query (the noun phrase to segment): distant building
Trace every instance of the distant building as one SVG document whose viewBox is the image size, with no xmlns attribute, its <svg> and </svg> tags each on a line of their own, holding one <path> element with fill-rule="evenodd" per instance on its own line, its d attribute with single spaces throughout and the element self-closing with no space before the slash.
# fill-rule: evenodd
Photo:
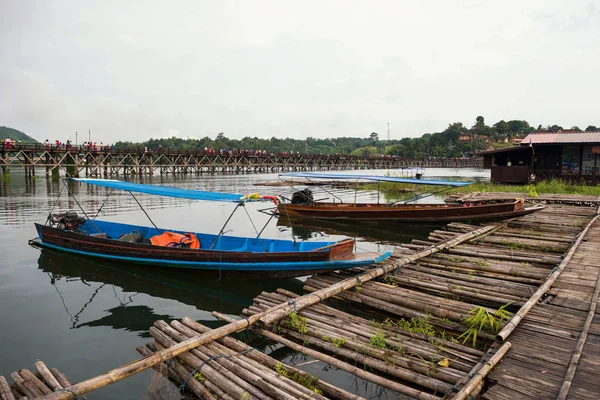
<svg viewBox="0 0 600 400">
<path fill-rule="evenodd" d="M 499 143 L 508 143 L 508 137 L 505 135 L 500 135 L 496 138 L 496 142 Z"/>
<path fill-rule="evenodd" d="M 461 142 L 471 142 L 472 140 L 472 136 L 467 134 L 461 134 L 458 139 Z"/>
<path fill-rule="evenodd" d="M 476 135 L 475 138 L 477 140 L 481 140 L 485 142 L 485 143 L 489 143 L 489 139 L 488 136 L 482 135 Z"/>
<path fill-rule="evenodd" d="M 514 137 L 509 140 L 509 141 L 511 144 L 516 145 L 521 144 L 524 138 L 525 137 Z"/>
<path fill-rule="evenodd" d="M 521 143 L 517 146 L 478 153 L 484 157 L 484 168 L 491 169 L 492 182 L 499 183 L 527 183 L 534 174 L 536 180 L 557 178 L 579 182 L 600 183 L 600 132 L 535 132 L 518 141 Z"/>
</svg>

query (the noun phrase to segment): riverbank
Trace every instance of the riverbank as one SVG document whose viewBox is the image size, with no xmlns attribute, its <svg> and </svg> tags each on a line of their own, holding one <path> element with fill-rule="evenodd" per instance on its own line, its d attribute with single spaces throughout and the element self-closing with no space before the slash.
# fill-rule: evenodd
<svg viewBox="0 0 600 400">
<path fill-rule="evenodd" d="M 580 185 L 567 183 L 559 180 L 553 180 L 549 181 L 544 181 L 533 184 L 523 185 L 503 185 L 486 182 L 478 182 L 472 185 L 454 188 L 451 193 L 491 192 L 501 192 L 522 193 L 527 194 L 531 197 L 536 197 L 536 192 L 538 195 L 545 194 L 574 194 L 600 196 L 600 186 L 594 185 Z"/>
<path fill-rule="evenodd" d="M 570 194 L 600 196 L 600 186 L 592 185 L 581 185 L 573 184 L 558 180 L 552 180 L 550 181 L 544 181 L 533 184 L 521 185 L 502 185 L 489 182 L 476 182 L 470 185 L 453 188 L 447 193 L 452 194 L 464 194 L 476 192 L 484 193 L 493 192 L 527 194 L 530 198 L 545 194 Z M 422 185 L 381 182 L 379 184 L 366 183 L 359 186 L 360 190 L 378 190 L 389 196 L 401 193 L 424 191 Z M 427 186 L 428 190 L 435 191 L 442 189 L 442 186 Z"/>
</svg>

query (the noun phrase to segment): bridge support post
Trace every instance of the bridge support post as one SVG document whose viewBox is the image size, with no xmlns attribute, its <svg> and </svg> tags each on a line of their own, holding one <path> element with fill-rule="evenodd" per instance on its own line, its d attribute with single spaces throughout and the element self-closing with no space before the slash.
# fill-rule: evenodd
<svg viewBox="0 0 600 400">
<path fill-rule="evenodd" d="M 76 161 L 71 153 L 69 153 L 66 158 L 66 160 L 65 160 L 67 164 L 66 171 L 68 177 L 73 177 L 75 176 L 76 166 Z"/>
</svg>

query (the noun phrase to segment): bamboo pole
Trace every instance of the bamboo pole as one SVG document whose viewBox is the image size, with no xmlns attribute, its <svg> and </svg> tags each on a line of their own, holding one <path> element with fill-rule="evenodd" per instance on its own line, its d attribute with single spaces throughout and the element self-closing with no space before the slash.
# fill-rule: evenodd
<svg viewBox="0 0 600 400">
<path fill-rule="evenodd" d="M 535 293 L 531 297 L 505 325 L 503 329 L 496 335 L 496 339 L 500 342 L 504 341 L 522 320 L 525 316 L 549 289 L 560 275 L 571 259 L 579 245 L 591 227 L 598 219 L 600 215 L 596 215 L 586 226 L 577 239 L 563 260 L 553 271 L 543 285 L 539 287 Z"/>
<path fill-rule="evenodd" d="M 271 369 L 275 369 L 277 365 L 285 369 L 288 373 L 295 374 L 302 377 L 308 375 L 306 372 L 285 364 L 282 364 L 277 360 L 259 351 L 250 351 L 244 355 L 260 364 Z M 314 384 L 328 396 L 337 399 L 363 400 L 365 399 L 346 391 L 319 378 Z M 216 340 L 216 342 L 228 347 L 239 353 L 249 351 L 250 347 L 246 344 L 231 337 L 227 336 Z M 196 332 L 196 335 L 204 333 L 211 330 L 211 329 L 185 316 L 180 323 Z M 176 320 L 171 323 L 173 325 Z"/>
<path fill-rule="evenodd" d="M 360 338 L 367 341 L 379 332 L 383 332 L 390 345 L 412 355 L 418 355 L 428 360 L 438 361 L 444 358 L 454 358 L 453 367 L 465 372 L 470 372 L 470 363 L 477 362 L 483 353 L 477 350 L 445 340 L 428 336 L 415 332 L 409 332 L 393 326 L 385 324 L 375 327 L 369 322 L 359 317 L 355 319 L 352 315 L 345 313 L 324 305 L 315 305 L 301 311 L 300 315 L 307 318 L 307 322 L 316 326 L 320 324 L 327 325 L 327 329 L 335 331 L 337 337 L 351 336 L 355 339 Z"/>
<path fill-rule="evenodd" d="M 229 377 L 235 375 L 235 380 L 245 381 L 246 383 L 237 382 L 251 394 L 253 394 L 258 398 L 265 398 L 262 392 L 275 399 L 289 400 L 314 398 L 318 400 L 325 400 L 325 398 L 314 393 L 308 389 L 291 381 L 281 382 L 279 375 L 274 372 L 267 374 L 252 368 L 245 368 L 238 365 L 241 359 L 239 356 L 231 359 L 217 358 L 211 365 L 225 377 Z M 173 326 L 169 326 L 163 321 L 156 321 L 155 326 L 169 336 L 176 342 L 187 339 L 187 337 L 196 335 L 193 331 L 189 333 L 189 328 L 185 327 L 178 323 Z M 222 355 L 229 356 L 232 354 L 226 354 L 220 349 L 215 349 L 216 345 L 212 343 L 193 350 L 190 352 L 205 362 L 217 356 Z M 278 379 L 272 379 L 275 375 Z M 176 325 L 180 330 L 175 329 Z"/>
<path fill-rule="evenodd" d="M 280 319 L 294 311 L 317 303 L 338 293 L 353 287 L 359 281 L 368 281 L 409 263 L 456 245 L 479 236 L 497 228 L 493 226 L 487 226 L 472 232 L 466 233 L 446 242 L 440 243 L 412 255 L 404 256 L 395 263 L 389 263 L 381 267 L 374 268 L 356 276 L 340 282 L 332 287 L 308 294 L 299 298 L 292 304 L 284 303 L 244 319 L 235 321 L 206 333 L 183 341 L 175 345 L 97 376 L 68 387 L 69 391 L 54 392 L 49 395 L 43 397 L 43 400 L 54 400 L 71 399 L 75 395 L 80 395 L 111 384 L 150 368 L 164 361 L 204 344 L 232 333 L 243 330 L 260 321 L 269 324 Z"/>
<path fill-rule="evenodd" d="M 415 254 L 403 256 L 395 264 L 391 263 L 378 268 L 371 269 L 354 277 L 345 279 L 331 286 L 301 297 L 294 301 L 293 304 L 289 304 L 279 309 L 265 315 L 261 319 L 267 326 L 287 315 L 295 310 L 304 308 L 343 291 L 353 288 L 357 283 L 364 282 L 374 279 L 397 268 L 415 261 L 419 259 L 439 252 L 498 228 L 493 226 L 488 226 L 478 230 L 464 234 L 445 242 L 436 244 Z"/>
<path fill-rule="evenodd" d="M 208 379 L 205 379 L 203 384 L 205 387 L 205 391 L 210 398 L 214 392 L 214 396 L 218 399 L 227 400 L 237 400 L 221 389 Z M 154 352 L 166 349 L 156 341 L 151 341 L 153 342 L 146 343 L 146 347 Z M 192 371 L 192 369 L 186 369 L 185 364 L 179 364 L 183 369 L 185 377 L 181 382 L 183 383 L 187 377 Z"/>
<path fill-rule="evenodd" d="M 27 369 L 21 369 L 18 373 L 22 376 L 26 383 L 28 383 L 35 388 L 44 395 L 52 393 L 52 391 L 30 371 Z"/>
<path fill-rule="evenodd" d="M 411 342 L 416 339 L 429 343 L 439 350 L 440 343 L 443 347 L 453 349 L 470 355 L 476 357 L 475 361 L 480 359 L 484 353 L 479 350 L 450 341 L 439 338 L 434 338 L 418 332 L 409 332 L 393 326 L 386 326 L 381 328 L 401 337 L 406 341 Z M 363 333 L 373 328 L 370 322 L 362 318 L 336 309 L 323 304 L 318 304 L 303 312 L 311 313 L 312 312 L 317 313 L 325 319 L 331 320 L 331 317 L 345 320 L 357 327 L 359 333 Z M 289 297 L 299 297 L 298 295 L 284 289 L 278 289 L 277 292 Z M 344 328 L 348 325 L 344 322 Z"/>
<path fill-rule="evenodd" d="M 4 377 L 0 375 L 0 399 L 3 400 L 15 400 L 15 398 L 12 393 L 10 389 L 10 387 L 8 383 Z"/>
<path fill-rule="evenodd" d="M 15 371 L 10 375 L 13 381 L 13 385 L 15 389 L 23 394 L 28 397 L 33 398 L 38 397 L 38 394 L 36 390 L 28 385 L 26 385 L 24 380 L 19 373 Z M 39 395 L 43 395 L 40 391 Z"/>
<path fill-rule="evenodd" d="M 64 374 L 59 371 L 55 368 L 51 368 L 50 371 L 63 388 L 66 388 L 71 386 L 70 382 Z"/>
<path fill-rule="evenodd" d="M 568 369 L 566 374 L 558 396 L 557 395 L 557 400 L 565 400 L 567 397 L 571 387 L 573 379 L 578 368 L 580 358 L 584 347 L 586 343 L 589 330 L 595 315 L 600 293 L 600 275 L 596 282 L 595 290 L 588 314 L 577 344 L 576 349 L 571 358 Z"/>
<path fill-rule="evenodd" d="M 203 359 L 198 357 L 197 354 L 190 352 L 185 352 L 178 357 L 192 369 L 202 364 L 205 364 L 196 372 L 199 372 L 217 386 L 235 398 L 241 398 L 246 393 L 248 388 L 245 382 L 231 375 L 226 376 L 227 379 L 223 379 L 223 374 L 215 364 L 215 366 L 205 363 L 208 357 Z M 157 343 L 166 348 L 171 347 L 177 343 L 157 328 L 153 326 L 149 329 L 151 335 Z M 258 392 L 250 394 L 257 395 Z"/>
<path fill-rule="evenodd" d="M 215 398 L 202 383 L 195 379 L 189 379 L 186 384 L 186 387 L 199 398 L 205 400 L 215 400 Z M 176 380 L 181 383 L 185 382 L 191 371 L 191 369 L 189 370 L 181 364 L 177 363 L 173 363 L 168 369 L 167 375 L 171 375 Z M 154 353 L 146 347 L 140 346 L 135 349 L 142 355 L 147 356 Z M 158 369 L 158 366 L 154 367 Z"/>
<path fill-rule="evenodd" d="M 511 342 L 507 342 L 502 345 L 492 357 L 486 362 L 483 365 L 474 375 L 472 379 L 451 399 L 454 400 L 463 400 L 467 398 L 470 394 L 478 385 L 482 383 L 484 379 L 487 375 L 493 368 L 504 356 L 511 346 Z"/>
<path fill-rule="evenodd" d="M 38 361 L 34 364 L 37 370 L 44 380 L 45 382 L 52 391 L 64 388 L 62 386 L 58 381 L 52 374 L 45 364 L 41 361 Z"/>
<path fill-rule="evenodd" d="M 305 343 L 312 344 L 335 354 L 348 358 L 352 358 L 361 363 L 379 369 L 380 362 L 375 359 L 383 360 L 386 364 L 383 371 L 403 379 L 417 383 L 433 390 L 440 390 L 439 383 L 429 379 L 451 383 L 456 382 L 462 375 L 461 371 L 450 368 L 444 368 L 436 371 L 432 371 L 429 363 L 421 359 L 413 358 L 419 352 L 413 352 L 404 346 L 400 346 L 403 350 L 408 352 L 411 356 L 374 347 L 369 344 L 370 337 L 350 333 L 347 328 L 341 329 L 322 322 L 317 321 L 302 311 L 300 315 L 307 318 L 306 336 L 301 336 Z M 336 346 L 323 339 L 323 336 L 331 338 L 342 338 L 346 341 L 342 345 Z M 387 347 L 394 348 L 398 346 L 397 342 L 386 336 L 385 341 Z M 444 358 L 437 355 L 427 354 L 427 360 L 436 362 Z M 297 333 L 289 329 L 284 329 L 289 335 L 298 339 Z M 425 380 L 413 371 L 420 373 L 427 376 Z M 387 364 L 391 364 L 395 367 L 390 369 Z M 354 352 L 349 354 L 347 350 Z"/>
<path fill-rule="evenodd" d="M 380 376 L 366 371 L 357 367 L 341 361 L 335 358 L 303 346 L 274 333 L 257 327 L 256 331 L 270 339 L 280 343 L 290 348 L 327 363 L 359 377 L 400 393 L 422 400 L 440 400 L 435 396 L 401 384 L 391 380 L 386 379 Z M 227 322 L 235 321 L 232 318 L 216 312 L 212 312 L 214 316 Z"/>
<path fill-rule="evenodd" d="M 293 399 L 308 399 L 327 400 L 324 396 L 318 394 L 269 368 L 256 363 L 252 360 L 216 342 L 213 342 L 200 349 L 207 349 L 210 356 L 224 355 L 230 359 L 217 359 L 217 362 L 222 363 L 225 367 L 273 397 L 279 399 L 284 399 L 290 397 Z M 186 337 L 192 337 L 198 335 L 195 331 L 185 326 L 177 321 L 172 321 L 171 327 Z"/>
</svg>

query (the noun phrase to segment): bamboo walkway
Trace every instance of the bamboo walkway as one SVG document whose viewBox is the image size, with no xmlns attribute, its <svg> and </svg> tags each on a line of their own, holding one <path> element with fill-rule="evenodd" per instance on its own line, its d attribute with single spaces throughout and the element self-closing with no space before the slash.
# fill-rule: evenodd
<svg viewBox="0 0 600 400">
<path fill-rule="evenodd" d="M 491 354 L 483 354 L 482 347 L 499 348 L 492 333 L 479 332 L 475 349 L 455 338 L 469 330 L 464 322 L 470 311 L 481 306 L 493 312 L 510 302 L 509 309 L 515 311 L 527 301 L 561 260 L 578 235 L 595 214 L 595 209 L 569 206 L 556 206 L 503 224 L 490 234 L 406 265 L 397 271 L 366 283 L 357 282 L 354 290 L 344 291 L 328 302 L 311 306 L 298 312 L 301 323 L 289 318 L 281 322 L 274 332 L 259 328 L 260 333 L 282 344 L 291 341 L 301 346 L 298 350 L 324 362 L 332 363 L 330 356 L 337 360 L 331 365 L 356 375 L 355 366 L 362 365 L 360 377 L 386 388 L 412 397 L 424 399 L 451 398 Z M 478 227 L 457 223 L 448 225 L 448 230 L 432 232 L 428 241 L 415 241 L 398 249 L 394 255 L 396 259 Z M 279 303 L 293 300 L 298 296 L 282 289 L 275 293 L 262 293 L 244 313 L 248 316 L 261 312 Z M 310 292 L 325 288 L 354 275 L 357 271 L 345 271 L 310 277 L 303 288 Z M 520 332 L 514 332 L 508 339 L 520 345 Z M 534 352 L 539 352 L 548 345 L 538 340 Z M 571 298 L 571 293 L 565 293 L 566 298 Z"/>
<path fill-rule="evenodd" d="M 600 314 L 596 308 L 598 297 L 598 284 L 600 277 L 600 222 L 596 221 L 586 235 L 562 273 L 553 285 L 542 302 L 535 305 L 509 337 L 512 347 L 502 362 L 488 377 L 493 385 L 482 397 L 488 400 L 511 399 L 547 399 L 566 398 L 565 394 L 559 395 L 562 387 L 569 388 L 568 399 L 599 399 L 600 388 Z"/>
<path fill-rule="evenodd" d="M 532 197 L 524 193 L 504 192 L 475 192 L 467 194 L 454 194 L 447 197 L 445 202 L 473 202 L 490 203 L 514 200 L 516 198 L 523 198 L 530 202 L 550 204 L 582 205 L 598 207 L 600 204 L 600 197 L 592 195 L 566 194 L 541 194 L 535 197 Z"/>
<path fill-rule="evenodd" d="M 432 231 L 427 241 L 417 240 L 398 247 L 389 261 L 369 269 L 356 269 L 313 276 L 304 283 L 307 294 L 302 296 L 281 289 L 274 293 L 260 293 L 243 313 L 245 318 L 237 319 L 217 313 L 212 315 L 229 323 L 212 330 L 187 318 L 169 323 L 158 321 L 149 329 L 154 342 L 138 349 L 144 358 L 68 387 L 68 391 L 45 394 L 43 399 L 65 399 L 89 392 L 149 368 L 157 368 L 200 398 L 251 399 L 333 398 L 339 399 L 360 397 L 272 358 L 226 335 L 249 328 L 273 341 L 390 391 L 419 399 L 463 399 L 481 391 L 484 399 L 556 398 L 570 388 L 569 398 L 591 398 L 600 388 L 596 378 L 600 372 L 599 350 L 600 320 L 595 311 L 600 285 L 600 223 L 590 224 L 597 214 L 596 208 L 556 205 L 529 215 L 485 226 L 450 223 L 445 230 Z M 466 320 L 482 310 L 499 321 L 497 328 L 478 331 L 475 338 Z M 508 320 L 499 336 L 517 326 L 502 345 L 497 339 L 496 332 Z M 487 381 L 482 380 L 503 356 Z M 541 303 L 536 302 L 542 292 L 547 294 Z M 547 293 L 546 289 L 556 275 L 557 279 Z"/>
</svg>

